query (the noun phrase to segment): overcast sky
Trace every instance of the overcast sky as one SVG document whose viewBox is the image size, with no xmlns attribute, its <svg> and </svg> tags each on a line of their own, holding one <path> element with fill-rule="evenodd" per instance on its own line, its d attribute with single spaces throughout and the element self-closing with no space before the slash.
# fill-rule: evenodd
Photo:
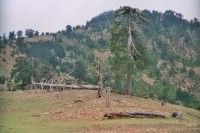
<svg viewBox="0 0 200 133">
<path fill-rule="evenodd" d="M 195 18 L 200 19 L 200 0 L 0 0 L 0 36 L 4 32 L 8 34 L 9 31 L 16 31 L 21 30 L 24 32 L 25 29 L 30 29 L 37 30 L 41 33 L 42 32 L 56 32 L 59 30 L 65 29 L 66 25 L 70 25 L 74 26 L 79 25 L 85 25 L 86 21 L 91 20 L 91 18 L 96 16 L 104 11 L 113 10 L 125 5 L 131 6 L 140 9 L 156 10 L 160 12 L 165 12 L 165 10 L 173 10 L 179 13 L 183 13 L 184 18 L 189 20 Z"/>
</svg>

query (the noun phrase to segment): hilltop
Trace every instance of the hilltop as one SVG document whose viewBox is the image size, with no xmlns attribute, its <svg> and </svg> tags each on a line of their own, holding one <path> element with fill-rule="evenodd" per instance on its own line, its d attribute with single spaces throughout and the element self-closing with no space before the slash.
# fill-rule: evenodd
<svg viewBox="0 0 200 133">
<path fill-rule="evenodd" d="M 179 133 L 184 132 L 191 132 L 196 133 L 200 131 L 200 112 L 196 110 L 168 103 L 164 106 L 160 105 L 160 101 L 141 98 L 133 96 L 128 96 L 112 93 L 109 98 L 111 103 L 109 107 L 106 107 L 105 102 L 106 104 L 105 98 L 97 98 L 97 91 L 79 90 L 73 90 L 53 92 L 48 92 L 40 90 L 29 90 L 27 91 L 5 92 L 0 92 L 0 132 L 14 133 L 20 133 L 24 132 L 29 133 L 33 133 L 37 132 L 44 133 L 52 133 L 75 132 L 102 132 L 106 133 L 123 132 L 135 132 L 139 133 L 146 132 L 150 133 L 157 132 L 175 132 Z M 153 112 L 168 116 L 164 119 L 158 118 L 153 118 L 115 119 L 110 120 L 103 118 L 103 114 L 111 112 L 132 112 L 134 111 Z M 176 111 L 181 111 L 183 114 L 183 120 L 176 118 L 172 118 L 171 114 Z"/>
</svg>

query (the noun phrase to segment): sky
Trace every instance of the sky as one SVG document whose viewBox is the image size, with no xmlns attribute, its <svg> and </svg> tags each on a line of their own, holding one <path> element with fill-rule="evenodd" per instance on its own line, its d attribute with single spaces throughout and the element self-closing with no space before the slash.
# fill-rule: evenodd
<svg viewBox="0 0 200 133">
<path fill-rule="evenodd" d="M 167 10 L 172 10 L 179 13 L 183 13 L 184 19 L 190 20 L 197 17 L 200 21 L 200 0 L 0 0 L 0 36 L 4 33 L 8 34 L 11 31 L 16 31 L 21 30 L 25 33 L 25 29 L 30 29 L 37 30 L 41 33 L 42 32 L 56 32 L 65 29 L 66 25 L 70 25 L 74 26 L 79 25 L 85 25 L 87 21 L 91 20 L 94 17 L 105 11 L 114 10 L 118 9 L 121 6 L 130 6 L 134 8 L 139 8 L 140 10 L 147 9 L 151 11 L 156 10 L 160 12 L 164 12 Z"/>
</svg>

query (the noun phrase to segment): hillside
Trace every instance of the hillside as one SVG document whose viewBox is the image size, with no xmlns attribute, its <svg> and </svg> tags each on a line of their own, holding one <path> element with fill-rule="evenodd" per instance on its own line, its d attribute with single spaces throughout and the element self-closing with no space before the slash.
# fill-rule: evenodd
<svg viewBox="0 0 200 133">
<path fill-rule="evenodd" d="M 13 48 L 9 46 L 5 46 L 7 47 L 1 52 L 0 57 L 0 75 L 4 75 L 5 73 L 10 71 L 15 63 L 15 59 L 16 58 L 12 57 Z"/>
<path fill-rule="evenodd" d="M 127 132 L 134 132 L 139 133 L 146 132 L 150 133 L 157 132 L 174 132 L 178 133 L 185 132 L 191 132 L 196 133 L 200 131 L 200 113 L 199 111 L 181 106 L 173 105 L 168 103 L 164 106 L 161 105 L 159 101 L 149 99 L 145 99 L 137 97 L 127 96 L 112 93 L 109 98 L 111 103 L 109 107 L 106 107 L 105 102 L 106 104 L 105 98 L 97 98 L 97 91 L 77 90 L 73 90 L 54 92 L 49 92 L 38 90 L 29 90 L 27 91 L 5 92 L 0 92 L 0 132 L 5 133 L 23 133 L 21 132 L 32 133 L 38 132 L 43 133 L 52 133 L 75 132 L 100 132 L 104 133 Z M 126 112 L 138 111 L 159 113 L 168 116 L 164 119 L 158 118 L 148 118 L 140 119 L 142 118 L 126 119 L 115 119 L 111 120 L 103 118 L 103 114 L 111 112 Z M 171 115 L 175 111 L 181 111 L 183 114 L 183 120 L 176 118 L 172 118 Z"/>
<path fill-rule="evenodd" d="M 113 72 L 111 68 L 109 55 L 113 56 L 110 52 L 109 42 L 110 36 L 110 29 L 113 25 L 114 21 L 114 11 L 107 11 L 93 18 L 84 25 L 73 27 L 67 24 L 66 29 L 53 33 L 47 33 L 39 35 L 33 35 L 33 34 L 23 37 L 22 36 L 15 38 L 9 36 L 7 42 L 1 37 L 0 51 L 0 64 L 1 84 L 4 84 L 3 76 L 6 71 L 9 78 L 11 90 L 26 89 L 30 89 L 31 77 L 32 75 L 34 77 L 36 82 L 40 82 L 44 77 L 49 77 L 48 80 L 52 79 L 56 83 L 62 82 L 68 84 L 97 84 L 96 69 L 96 61 L 98 57 L 103 58 L 102 67 L 103 65 L 103 80 L 104 86 L 108 86 L 118 91 L 123 92 L 125 91 L 125 77 L 119 80 L 113 78 Z M 196 19 L 190 20 L 192 21 L 185 20 L 182 14 L 169 10 L 163 13 L 153 11 L 143 10 L 142 12 L 150 23 L 141 27 L 143 35 L 142 39 L 145 46 L 147 48 L 148 58 L 144 69 L 136 72 L 133 77 L 133 83 L 132 94 L 147 98 L 158 99 L 164 99 L 172 103 L 200 109 L 200 72 L 200 46 L 200 22 Z"/>
</svg>

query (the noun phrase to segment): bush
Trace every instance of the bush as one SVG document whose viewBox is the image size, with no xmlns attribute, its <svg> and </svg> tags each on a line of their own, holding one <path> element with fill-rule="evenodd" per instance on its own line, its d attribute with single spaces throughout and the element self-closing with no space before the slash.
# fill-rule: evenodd
<svg viewBox="0 0 200 133">
<path fill-rule="evenodd" d="M 4 84 L 5 81 L 5 77 L 4 76 L 0 76 L 0 84 Z"/>
<path fill-rule="evenodd" d="M 192 68 L 189 72 L 189 77 L 192 78 L 194 77 L 195 73 L 193 69 Z"/>
</svg>

